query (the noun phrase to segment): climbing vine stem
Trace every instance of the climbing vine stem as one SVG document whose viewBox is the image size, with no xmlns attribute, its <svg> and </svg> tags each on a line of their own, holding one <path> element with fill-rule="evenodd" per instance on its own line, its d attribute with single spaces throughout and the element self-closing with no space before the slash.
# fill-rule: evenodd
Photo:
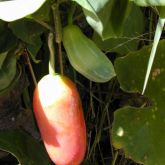
<svg viewBox="0 0 165 165">
<path fill-rule="evenodd" d="M 58 2 L 52 5 L 52 7 L 53 14 L 54 20 L 55 35 L 55 37 L 56 35 L 55 40 L 58 45 L 58 54 L 60 67 L 60 71 L 63 76 L 63 67 L 62 52 L 61 46 L 62 38 L 62 30 L 61 19 L 60 15 L 59 6 L 60 2 L 56 1 Z"/>
</svg>

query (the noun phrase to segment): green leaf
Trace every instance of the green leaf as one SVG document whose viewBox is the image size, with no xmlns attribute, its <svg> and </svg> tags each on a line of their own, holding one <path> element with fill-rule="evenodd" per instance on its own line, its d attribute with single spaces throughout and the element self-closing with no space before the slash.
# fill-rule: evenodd
<svg viewBox="0 0 165 165">
<path fill-rule="evenodd" d="M 163 29 L 163 28 L 165 24 L 165 19 L 159 18 L 158 21 L 157 26 L 155 32 L 153 43 L 153 44 L 150 55 L 148 62 L 147 70 L 146 73 L 144 82 L 142 94 L 144 94 L 145 90 L 146 89 L 149 78 L 149 77 L 151 70 L 155 57 L 157 49 L 157 47 L 159 43 Z"/>
<path fill-rule="evenodd" d="M 161 18 L 165 18 L 165 6 L 158 6 L 157 8 L 159 12 L 159 15 Z"/>
<path fill-rule="evenodd" d="M 94 11 L 97 11 L 98 12 L 106 6 L 109 1 L 110 0 L 101 0 L 103 1 L 97 0 L 71 0 L 77 2 L 79 5 L 92 12 L 94 13 L 92 14 L 96 13 Z M 92 9 L 93 7 L 93 10 Z"/>
<path fill-rule="evenodd" d="M 148 86 L 145 94 L 151 99 L 152 105 L 146 108 L 143 107 L 139 108 L 129 107 L 125 107 L 120 109 L 115 112 L 113 127 L 112 132 L 112 137 L 113 145 L 117 148 L 123 148 L 125 152 L 126 156 L 138 162 L 144 163 L 146 165 L 163 165 L 165 161 L 164 152 L 165 154 L 165 112 L 164 110 L 165 104 L 164 100 L 165 96 L 165 88 L 164 84 L 165 80 L 165 64 L 164 66 L 165 56 L 164 54 L 165 50 L 165 40 L 161 40 L 158 46 L 156 58 L 153 67 Z M 122 89 L 129 92 L 141 92 L 142 90 L 144 78 L 148 60 L 148 56 L 151 50 L 151 46 L 147 46 L 139 51 L 132 53 L 122 58 L 116 59 L 115 66 L 119 81 Z"/>
<path fill-rule="evenodd" d="M 4 1 L 0 1 L 0 19 L 5 20 L 3 21 L 8 21 L 8 22 L 17 20 L 18 19 L 22 18 L 28 15 L 33 13 L 39 9 L 45 1 L 46 0 L 27 0 L 29 1 L 21 0 L 2 0 Z"/>
<path fill-rule="evenodd" d="M 29 19 L 23 19 L 25 20 L 20 20 L 9 23 L 9 27 L 18 38 L 27 43 L 31 44 L 35 44 L 36 38 L 36 37 L 40 37 L 40 33 L 41 35 L 45 29 L 39 24 Z"/>
<path fill-rule="evenodd" d="M 8 54 L 7 58 L 6 56 L 4 62 L 2 59 L 3 63 L 3 64 L 0 69 L 0 91 L 8 87 L 14 78 L 16 74 L 16 56 L 15 56 L 11 53 L 12 54 Z M 1 57 L 1 53 L 0 55 Z M 2 55 L 3 57 L 3 54 Z"/>
<path fill-rule="evenodd" d="M 51 0 L 46 0 L 46 1 L 39 10 L 38 10 L 34 13 L 28 16 L 28 18 L 32 18 L 33 19 L 42 21 L 46 22 L 50 21 L 51 7 Z"/>
<path fill-rule="evenodd" d="M 129 0 L 135 2 L 137 5 L 142 6 L 165 6 L 165 1 L 163 0 Z"/>
<path fill-rule="evenodd" d="M 21 131 L 15 130 L 9 130 L 5 131 L 0 131 L 0 148 L 5 151 L 9 152 L 17 158 L 20 164 L 25 165 L 35 165 L 40 164 L 45 165 L 49 165 L 51 164 L 49 159 L 46 153 L 44 148 L 38 141 L 34 139 L 30 136 L 26 134 Z"/>
<path fill-rule="evenodd" d="M 124 25 L 123 31 L 123 35 L 121 37 L 113 38 L 108 39 L 103 41 L 95 32 L 93 38 L 93 39 L 99 48 L 107 52 L 116 52 L 120 54 L 125 54 L 129 52 L 133 51 L 137 49 L 140 38 L 137 38 L 143 33 L 144 29 L 144 17 L 142 12 L 138 6 L 134 5 L 132 5 L 132 9 Z M 140 25 L 142 26 L 139 26 Z"/>
<path fill-rule="evenodd" d="M 0 52 L 3 52 L 8 51 L 15 46 L 16 46 L 17 42 L 17 38 L 13 35 L 12 31 L 5 26 L 4 25 L 2 29 L 0 26 L 1 31 L 0 29 Z"/>
<path fill-rule="evenodd" d="M 27 49 L 31 56 L 32 60 L 36 63 L 37 63 L 40 61 L 36 59 L 36 56 L 42 45 L 42 43 L 40 39 L 41 38 L 36 38 L 36 41 L 32 44 L 28 44 L 26 45 Z"/>
<path fill-rule="evenodd" d="M 107 39 L 113 37 L 120 36 L 122 33 L 124 23 L 129 13 L 131 5 L 128 2 L 128 0 L 121 1 L 111 0 L 101 0 L 103 1 L 97 0 L 98 1 L 90 0 L 72 0 L 78 3 L 82 8 L 86 17 L 86 19 L 89 24 L 102 38 L 103 39 Z M 120 12 L 116 12 L 119 11 L 120 9 Z"/>
<path fill-rule="evenodd" d="M 5 22 L 1 20 L 0 21 L 0 32 L 4 29 L 6 22 Z"/>
<path fill-rule="evenodd" d="M 20 20 L 13 22 L 9 23 L 9 27 L 18 38 L 25 42 L 27 49 L 29 52 L 34 62 L 39 62 L 36 59 L 36 55 L 41 47 L 42 46 L 42 42 L 41 41 L 40 36 L 45 30 L 46 29 L 39 24 L 30 19 L 23 19 L 25 20 Z"/>
<path fill-rule="evenodd" d="M 0 69 L 2 69 L 2 66 L 4 61 L 7 56 L 8 52 L 2 52 L 4 53 L 0 53 Z"/>
<path fill-rule="evenodd" d="M 129 4 L 129 0 L 115 0 L 113 4 L 111 13 L 110 22 L 111 20 L 111 25 L 115 33 L 116 34 L 118 34 L 115 36 L 121 36 L 121 35 L 123 31 L 123 27 L 125 22 L 127 18 L 130 13 L 131 5 Z M 108 8 L 107 11 L 109 11 Z"/>
</svg>

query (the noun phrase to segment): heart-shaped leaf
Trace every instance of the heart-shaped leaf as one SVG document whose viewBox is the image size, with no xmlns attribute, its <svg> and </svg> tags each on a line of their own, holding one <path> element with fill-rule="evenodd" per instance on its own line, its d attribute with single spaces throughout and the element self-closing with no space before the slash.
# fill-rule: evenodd
<svg viewBox="0 0 165 165">
<path fill-rule="evenodd" d="M 9 23 L 9 27 L 15 35 L 16 36 L 23 41 L 30 44 L 35 44 L 36 40 L 36 38 L 40 38 L 40 34 L 42 34 L 45 29 L 46 28 L 44 28 L 39 24 L 30 19 L 22 19 L 24 20 L 20 20 Z"/>
<path fill-rule="evenodd" d="M 29 52 L 34 62 L 39 62 L 36 59 L 36 55 L 41 47 L 42 45 L 41 39 L 40 36 L 44 31 L 46 29 L 39 24 L 35 22 L 31 19 L 23 19 L 21 20 L 20 20 L 9 23 L 9 27 L 18 38 L 25 42 L 27 49 Z"/>
<path fill-rule="evenodd" d="M 3 21 L 8 21 L 8 22 L 17 20 L 18 19 L 22 18 L 28 15 L 33 13 L 39 9 L 45 1 L 46 0 L 2 0 L 4 1 L 0 1 L 0 19 L 5 20 Z"/>
<path fill-rule="evenodd" d="M 144 17 L 142 12 L 138 6 L 134 5 L 132 5 L 132 9 L 130 13 L 130 14 L 125 22 L 123 29 L 123 34 L 121 37 L 111 38 L 110 38 L 106 40 L 102 40 L 97 33 L 94 33 L 93 39 L 99 48 L 107 52 L 116 52 L 120 54 L 125 54 L 129 52 L 133 51 L 137 49 L 140 38 L 140 35 L 143 33 L 144 29 Z M 140 25 L 142 26 L 139 26 Z"/>
<path fill-rule="evenodd" d="M 6 131 L 0 131 L 0 149 L 9 152 L 17 158 L 20 164 L 25 165 L 35 165 L 40 164 L 45 165 L 49 165 L 51 164 L 49 159 L 43 146 L 36 140 L 21 131 L 12 130 L 8 130 Z"/>
<path fill-rule="evenodd" d="M 15 46 L 16 46 L 17 42 L 17 38 L 15 37 L 10 29 L 9 30 L 5 24 L 4 26 L 0 26 L 0 52 L 4 52 L 8 51 Z"/>
<path fill-rule="evenodd" d="M 162 40 L 158 46 L 156 58 L 153 67 L 145 95 L 151 99 L 152 105 L 146 108 L 142 107 L 141 108 L 127 107 L 122 108 L 116 111 L 115 114 L 112 132 L 113 145 L 117 148 L 123 148 L 127 157 L 131 158 L 136 161 L 143 163 L 146 165 L 163 165 L 165 161 L 164 152 L 165 154 L 165 113 L 164 109 L 165 105 L 165 88 L 164 84 L 165 80 L 165 67 L 164 63 L 165 59 L 165 46 L 165 40 Z M 146 69 L 149 55 L 151 50 L 151 46 L 147 46 L 139 51 L 132 53 L 122 58 L 116 59 L 115 66 L 119 81 L 122 89 L 129 92 L 141 92 L 142 90 L 144 79 Z"/>
<path fill-rule="evenodd" d="M 103 39 L 107 39 L 113 37 L 119 36 L 122 34 L 123 30 L 123 26 L 126 19 L 130 11 L 131 6 L 129 2 L 129 0 L 121 0 L 123 1 L 117 0 L 101 0 L 103 1 L 98 0 L 94 1 L 95 0 L 71 0 L 77 2 L 82 8 L 86 17 L 86 19 L 89 24 L 102 38 Z M 120 11 L 120 12 L 117 11 L 121 10 Z"/>
</svg>

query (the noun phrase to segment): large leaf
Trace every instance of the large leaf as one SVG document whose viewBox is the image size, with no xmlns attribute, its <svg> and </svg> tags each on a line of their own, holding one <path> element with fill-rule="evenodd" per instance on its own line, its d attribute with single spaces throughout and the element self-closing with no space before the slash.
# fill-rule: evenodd
<svg viewBox="0 0 165 165">
<path fill-rule="evenodd" d="M 142 6 L 157 6 L 157 9 L 159 13 L 159 15 L 161 18 L 165 18 L 165 1 L 163 0 L 131 0 L 129 1 L 134 1 L 137 5 Z"/>
<path fill-rule="evenodd" d="M 2 69 L 3 62 L 4 62 L 7 56 L 8 52 L 7 50 L 6 52 L 4 52 L 0 53 L 0 69 Z"/>
<path fill-rule="evenodd" d="M 49 159 L 46 153 L 44 148 L 39 142 L 28 135 L 20 131 L 11 131 L 7 130 L 9 131 L 0 131 L 0 149 L 9 152 L 17 158 L 20 164 L 25 165 L 35 165 L 40 164 L 45 165 L 49 165 L 51 164 Z"/>
<path fill-rule="evenodd" d="M 11 30 L 6 27 L 8 26 L 2 26 L 4 27 L 0 27 L 0 52 L 3 52 L 8 51 L 15 46 L 16 46 L 17 42 L 17 39 L 13 34 Z"/>
<path fill-rule="evenodd" d="M 115 112 L 113 127 L 112 132 L 113 145 L 117 148 L 123 148 L 127 157 L 131 158 L 136 161 L 143 163 L 146 165 L 163 165 L 165 161 L 164 152 L 165 154 L 165 110 L 164 112 L 165 102 L 164 100 L 165 96 L 165 88 L 164 84 L 165 80 L 165 67 L 164 63 L 165 59 L 165 39 L 159 43 L 156 57 L 155 61 L 145 95 L 151 99 L 152 105 L 146 108 L 143 107 L 139 108 L 129 107 L 125 107 L 120 109 Z M 151 50 L 151 46 L 147 46 L 137 52 L 131 53 L 127 56 L 120 58 L 116 60 L 115 65 L 116 70 L 121 87 L 123 89 L 129 92 L 141 92 L 142 90 L 144 78 L 148 60 L 148 57 Z"/>
<path fill-rule="evenodd" d="M 108 39 L 103 41 L 95 32 L 93 38 L 93 39 L 100 49 L 101 49 L 107 52 L 116 52 L 121 54 L 125 54 L 129 52 L 137 49 L 140 38 L 140 35 L 143 33 L 144 29 L 144 17 L 142 12 L 138 6 L 134 5 L 133 4 L 130 14 L 127 19 L 124 25 L 123 31 L 123 35 L 121 37 L 113 38 Z M 139 26 L 140 25 L 142 26 Z"/>
<path fill-rule="evenodd" d="M 159 15 L 161 18 L 165 18 L 165 6 L 158 6 L 157 9 L 159 13 Z"/>
<path fill-rule="evenodd" d="M 35 44 L 36 38 L 40 38 L 40 34 L 42 34 L 45 29 L 39 24 L 29 19 L 22 19 L 24 20 L 20 20 L 9 23 L 9 27 L 18 38 L 27 43 L 31 44 Z"/>
<path fill-rule="evenodd" d="M 128 0 L 122 0 L 124 1 L 116 0 L 101 0 L 103 1 L 98 0 L 94 1 L 95 0 L 74 0 L 72 1 L 76 1 L 82 8 L 86 17 L 87 22 L 88 22 L 95 31 L 104 39 L 106 39 L 112 37 L 120 36 L 122 33 L 123 27 L 125 20 L 127 17 L 130 10 L 130 5 Z"/>
<path fill-rule="evenodd" d="M 20 20 L 9 23 L 9 27 L 18 38 L 25 42 L 27 49 L 29 52 L 33 60 L 33 61 L 37 62 L 36 58 L 36 54 L 37 54 L 42 45 L 42 44 L 40 36 L 45 30 L 46 29 L 39 24 L 30 19 L 22 19 L 24 20 Z"/>
<path fill-rule="evenodd" d="M 16 20 L 24 17 L 28 15 L 33 13 L 39 9 L 45 1 L 46 0 L 26 0 L 28 1 L 24 0 L 2 0 L 4 1 L 0 1 L 0 19 L 5 20 L 3 21 L 8 21 L 8 22 Z"/>
<path fill-rule="evenodd" d="M 165 1 L 163 0 L 131 0 L 129 1 L 134 1 L 137 5 L 144 6 L 165 6 Z"/>
<path fill-rule="evenodd" d="M 46 0 L 46 1 L 39 10 L 38 10 L 34 13 L 28 16 L 28 18 L 33 18 L 33 19 L 47 22 L 50 21 L 51 7 L 51 0 Z"/>
<path fill-rule="evenodd" d="M 163 28 L 165 24 L 165 19 L 159 18 L 157 24 L 157 26 L 155 32 L 153 43 L 150 55 L 148 62 L 146 73 L 144 82 L 142 94 L 144 94 L 145 90 L 146 89 L 150 74 L 152 67 L 155 57 L 157 49 L 157 47 L 161 38 L 161 33 L 162 35 Z"/>
<path fill-rule="evenodd" d="M 8 55 L 4 52 L 5 53 L 0 54 L 1 60 L 2 66 L 1 64 L 0 73 L 0 91 L 8 87 L 14 78 L 16 74 L 16 58 L 12 53 L 7 56 Z"/>
</svg>

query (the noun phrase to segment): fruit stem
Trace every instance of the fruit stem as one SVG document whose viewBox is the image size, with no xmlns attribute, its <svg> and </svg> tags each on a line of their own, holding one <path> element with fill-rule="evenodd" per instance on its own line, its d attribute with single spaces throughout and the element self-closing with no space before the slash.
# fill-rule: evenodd
<svg viewBox="0 0 165 165">
<path fill-rule="evenodd" d="M 48 36 L 48 46 L 50 54 L 49 61 L 49 74 L 50 74 L 54 75 L 55 73 L 55 61 L 54 54 L 55 56 L 54 43 L 54 39 L 53 41 L 54 37 L 53 33 L 50 32 Z"/>
<path fill-rule="evenodd" d="M 73 15 L 75 11 L 76 7 L 76 3 L 75 2 L 71 2 L 71 6 L 68 16 L 68 23 L 69 25 L 73 24 Z"/>
</svg>

